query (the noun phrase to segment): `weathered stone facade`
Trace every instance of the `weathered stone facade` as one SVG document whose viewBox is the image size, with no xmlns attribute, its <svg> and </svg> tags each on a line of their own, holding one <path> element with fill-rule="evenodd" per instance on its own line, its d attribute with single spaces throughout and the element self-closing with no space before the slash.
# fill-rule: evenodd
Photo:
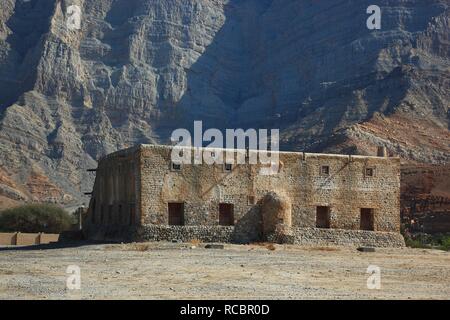
<svg viewBox="0 0 450 320">
<path fill-rule="evenodd" d="M 244 243 L 274 239 L 285 233 L 293 243 L 315 242 L 320 243 L 389 245 L 393 233 L 400 237 L 400 162 L 399 158 L 334 155 L 287 152 L 279 152 L 279 172 L 272 175 L 260 175 L 261 164 L 235 164 L 227 168 L 222 164 L 183 164 L 175 168 L 171 161 L 172 147 L 164 146 L 142 145 L 109 155 L 100 161 L 89 211 L 83 228 L 89 237 L 102 239 L 107 234 L 115 234 L 113 230 L 124 230 L 127 226 L 137 229 L 135 235 L 121 238 L 133 238 L 128 240 L 148 240 L 197 239 L 205 241 L 234 242 Z M 244 152 L 248 158 L 258 151 L 232 151 L 236 159 L 237 152 Z M 398 236 L 391 244 L 398 245 Z M 202 152 L 212 152 L 211 149 L 201 149 Z M 269 194 L 274 201 L 266 201 Z M 276 236 L 267 232 L 275 230 Z M 266 217 L 273 211 L 274 217 Z"/>
</svg>

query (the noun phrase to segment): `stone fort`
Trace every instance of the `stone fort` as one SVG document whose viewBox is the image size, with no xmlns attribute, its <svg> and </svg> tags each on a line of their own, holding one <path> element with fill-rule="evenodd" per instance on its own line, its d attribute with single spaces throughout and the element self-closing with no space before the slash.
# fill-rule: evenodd
<svg viewBox="0 0 450 320">
<path fill-rule="evenodd" d="M 400 159 L 387 156 L 384 149 L 375 156 L 340 155 L 293 152 L 277 152 L 279 164 L 275 175 L 260 175 L 263 164 L 181 164 L 170 161 L 173 147 L 158 145 L 140 145 L 105 156 L 99 162 L 89 208 L 83 224 L 83 230 L 88 238 L 98 240 L 133 241 L 148 241 L 173 240 L 190 241 L 247 243 L 265 241 L 283 243 L 321 245 L 404 246 L 404 240 L 400 233 Z M 233 150 L 234 155 L 245 152 L 248 157 L 257 150 Z M 201 148 L 201 152 L 217 152 L 217 149 Z"/>
</svg>

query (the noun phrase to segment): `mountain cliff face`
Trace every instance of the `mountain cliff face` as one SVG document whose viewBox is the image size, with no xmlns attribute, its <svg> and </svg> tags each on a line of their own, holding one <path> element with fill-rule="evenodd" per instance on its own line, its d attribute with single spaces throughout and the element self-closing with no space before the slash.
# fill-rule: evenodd
<svg viewBox="0 0 450 320">
<path fill-rule="evenodd" d="M 203 120 L 204 128 L 281 128 L 283 149 L 332 152 L 373 153 L 377 145 L 385 145 L 393 153 L 409 160 L 432 163 L 446 163 L 450 157 L 449 111 L 450 91 L 450 4 L 448 0 L 320 0 L 1 0 L 0 9 L 0 199 L 56 201 L 69 204 L 83 201 L 82 193 L 90 191 L 93 178 L 85 169 L 96 168 L 96 159 L 110 152 L 138 143 L 166 143 L 173 129 L 182 127 L 191 129 L 195 120 Z M 366 8 L 373 3 L 382 8 L 382 30 L 368 30 Z M 67 28 L 68 8 L 73 5 L 81 7 L 81 30 Z"/>
</svg>

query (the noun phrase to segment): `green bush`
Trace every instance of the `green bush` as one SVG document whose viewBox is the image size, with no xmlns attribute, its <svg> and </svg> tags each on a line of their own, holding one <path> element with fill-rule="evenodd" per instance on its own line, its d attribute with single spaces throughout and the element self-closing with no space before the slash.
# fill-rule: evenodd
<svg viewBox="0 0 450 320">
<path fill-rule="evenodd" d="M 443 250 L 450 251 L 450 236 L 443 236 L 441 239 L 441 249 Z"/>
<path fill-rule="evenodd" d="M 405 242 L 407 247 L 416 248 L 423 248 L 428 249 L 433 248 L 443 250 L 450 251 L 450 234 L 437 234 L 433 235 L 427 234 L 414 234 L 404 233 Z"/>
<path fill-rule="evenodd" d="M 427 249 L 431 248 L 430 244 L 424 243 L 422 240 L 418 239 L 405 238 L 405 243 L 407 247 L 414 248 L 420 248 Z"/>
<path fill-rule="evenodd" d="M 73 221 L 70 215 L 63 209 L 57 206 L 48 204 L 31 204 L 5 210 L 0 213 L 0 231 L 5 232 L 14 232 L 35 233 L 39 232 L 52 233 L 59 233 L 70 228 Z"/>
</svg>

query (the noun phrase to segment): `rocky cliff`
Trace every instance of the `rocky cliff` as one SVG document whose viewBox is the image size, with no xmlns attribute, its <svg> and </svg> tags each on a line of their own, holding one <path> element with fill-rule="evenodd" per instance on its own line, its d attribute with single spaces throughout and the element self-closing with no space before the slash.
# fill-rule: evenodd
<svg viewBox="0 0 450 320">
<path fill-rule="evenodd" d="M 281 128 L 283 149 L 333 152 L 374 153 L 377 145 L 386 145 L 391 153 L 413 161 L 444 164 L 450 157 L 449 111 L 450 91 L 450 2 L 444 0 L 163 0 L 1 0 L 0 9 L 0 199 L 57 201 L 68 204 L 81 202 L 83 191 L 90 191 L 93 178 L 85 169 L 96 167 L 96 160 L 104 154 L 138 143 L 167 142 L 173 129 L 181 127 L 192 128 L 193 120 L 203 120 L 204 127 L 229 128 Z M 368 30 L 366 8 L 373 3 L 382 8 L 381 30 Z M 69 28 L 67 22 L 72 16 L 69 7 L 75 5 L 81 9 L 80 29 Z"/>
</svg>

